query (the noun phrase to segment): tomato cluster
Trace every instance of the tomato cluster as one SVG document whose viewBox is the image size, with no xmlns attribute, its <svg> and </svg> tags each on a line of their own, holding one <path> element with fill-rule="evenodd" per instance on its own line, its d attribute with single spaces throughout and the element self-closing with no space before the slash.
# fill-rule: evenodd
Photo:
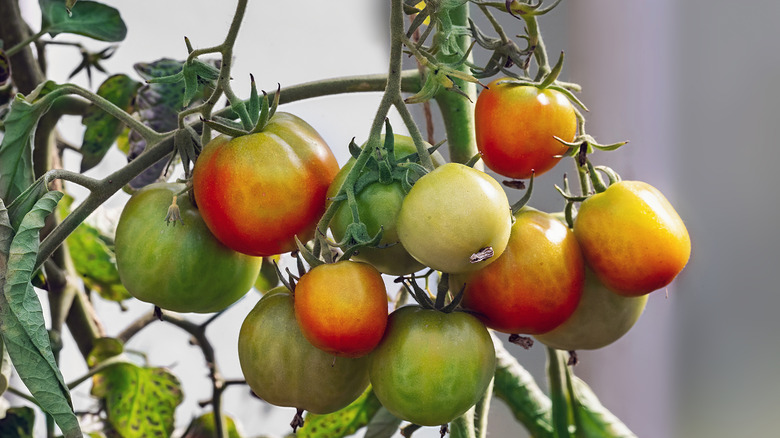
<svg viewBox="0 0 780 438">
<path fill-rule="evenodd" d="M 152 185 L 135 194 L 125 208 L 116 235 L 116 252 L 120 275 L 130 294 L 163 308 L 181 312 L 213 312 L 226 308 L 254 284 L 265 293 L 245 319 L 238 340 L 239 363 L 251 389 L 269 403 L 324 414 L 346 407 L 371 385 L 377 398 L 393 415 L 419 425 L 444 425 L 478 403 L 494 374 L 496 357 L 489 329 L 505 333 L 532 335 L 550 347 L 569 350 L 602 348 L 624 335 L 642 314 L 649 292 L 667 286 L 685 266 L 690 255 L 690 240 L 682 220 L 660 192 L 644 182 L 619 181 L 582 200 L 575 218 L 569 220 L 528 207 L 511 206 L 503 188 L 492 176 L 473 167 L 436 158 L 436 167 L 424 170 L 416 143 L 401 134 L 380 138 L 369 158 L 358 152 L 339 170 L 328 146 L 310 125 L 290 114 L 276 113 L 262 131 L 234 138 L 221 135 L 205 146 L 192 171 L 192 205 L 181 184 Z M 476 106 L 476 140 L 484 163 L 496 173 L 513 178 L 527 178 L 550 170 L 570 150 L 564 143 L 574 141 L 577 128 L 575 112 L 567 97 L 558 92 L 498 79 L 482 92 Z M 303 250 L 310 269 L 299 263 L 299 276 L 290 275 L 281 287 L 269 263 L 258 276 L 263 259 L 277 263 L 280 254 Z M 397 276 L 420 304 L 390 309 L 384 274 Z M 447 274 L 449 292 L 441 291 L 435 302 L 417 284 L 414 274 L 429 275 L 436 270 Z M 302 245 L 315 238 L 327 248 L 315 254 Z M 325 239 L 326 229 L 315 230 L 324 213 L 335 242 Z M 167 225 L 160 215 L 167 210 L 179 223 Z"/>
</svg>

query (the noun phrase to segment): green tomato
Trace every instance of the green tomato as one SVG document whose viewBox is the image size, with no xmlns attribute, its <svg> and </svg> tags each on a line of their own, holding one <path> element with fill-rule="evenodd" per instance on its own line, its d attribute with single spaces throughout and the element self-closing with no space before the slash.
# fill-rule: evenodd
<svg viewBox="0 0 780 438">
<path fill-rule="evenodd" d="M 390 315 L 385 335 L 377 348 L 371 353 L 370 378 L 374 392 L 384 407 L 401 419 L 423 426 L 432 426 L 446 424 L 467 411 L 482 397 L 494 374 L 496 362 L 494 346 L 487 329 L 476 317 L 463 312 L 444 313 L 440 311 L 424 309 L 418 306 L 406 306 L 395 311 Z"/>
<path fill-rule="evenodd" d="M 299 408 L 317 414 L 324 414 L 334 412 L 346 406 L 359 397 L 368 386 L 368 357 L 356 358 L 338 358 L 313 346 L 302 334 L 295 316 L 293 296 L 281 285 L 265 294 L 242 323 L 238 339 L 238 351 L 240 366 L 249 386 L 257 396 L 274 405 Z"/>
<path fill-rule="evenodd" d="M 483 268 L 499 258 L 506 247 L 510 236 L 512 221 L 511 209 L 506 194 L 496 180 L 483 172 L 461 164 L 448 163 L 426 174 L 417 181 L 405 198 L 397 221 L 398 235 L 405 249 L 418 261 L 436 270 L 454 274 L 474 271 Z M 472 256 L 484 251 L 487 247 L 493 250 L 493 257 L 472 260 Z"/>
<path fill-rule="evenodd" d="M 627 297 L 616 294 L 606 287 L 590 269 L 585 270 L 585 284 L 583 294 L 573 314 L 559 326 L 551 331 L 534 337 L 542 343 L 553 348 L 570 351 L 599 349 L 616 341 L 629 331 L 641 316 L 648 300 L 648 294 L 636 297 Z"/>
<path fill-rule="evenodd" d="M 362 248 L 352 259 L 372 264 L 382 273 L 393 275 L 405 275 L 421 270 L 424 266 L 410 255 L 399 242 L 396 221 L 406 194 L 400 182 L 395 181 L 388 184 L 377 182 L 368 185 L 356 195 L 360 220 L 365 224 L 370 235 L 374 235 L 383 229 L 382 237 L 377 247 Z M 351 210 L 346 202 L 341 203 L 330 223 L 330 228 L 336 240 L 340 241 L 346 233 L 347 228 L 353 221 Z M 397 159 L 418 152 L 411 137 L 395 134 L 394 139 L 394 154 Z M 348 161 L 336 176 L 328 191 L 328 198 L 335 197 L 355 162 L 354 158 Z M 432 155 L 435 165 L 445 162 L 437 152 Z M 384 142 L 384 136 L 380 136 L 380 144 Z"/>
<path fill-rule="evenodd" d="M 166 214 L 174 196 L 186 187 L 182 184 L 159 183 L 146 186 L 131 197 L 124 208 L 117 226 L 115 241 L 116 263 L 122 283 L 135 298 L 172 311 L 206 313 L 220 311 L 241 298 L 252 286 L 258 274 L 262 259 L 238 253 L 221 244 L 209 231 L 197 210 L 192 205 L 187 195 L 178 197 L 177 203 L 183 223 L 166 223 Z"/>
</svg>

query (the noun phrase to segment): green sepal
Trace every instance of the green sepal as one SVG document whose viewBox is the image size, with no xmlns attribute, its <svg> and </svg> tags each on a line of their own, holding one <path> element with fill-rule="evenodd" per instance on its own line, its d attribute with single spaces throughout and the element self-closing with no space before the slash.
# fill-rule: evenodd
<svg viewBox="0 0 780 438">
<path fill-rule="evenodd" d="M 521 198 L 511 206 L 512 216 L 516 215 L 520 210 L 528 204 L 531 198 L 534 184 L 534 173 L 532 173 L 531 177 L 530 177 L 527 190 Z"/>
</svg>

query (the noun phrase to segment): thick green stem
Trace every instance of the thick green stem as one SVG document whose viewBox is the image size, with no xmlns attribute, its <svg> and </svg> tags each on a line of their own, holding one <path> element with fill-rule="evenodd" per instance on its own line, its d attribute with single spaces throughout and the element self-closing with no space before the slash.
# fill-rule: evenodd
<svg viewBox="0 0 780 438">
<path fill-rule="evenodd" d="M 476 433 L 474 425 L 475 413 L 475 408 L 472 407 L 462 415 L 458 417 L 450 423 L 450 438 L 476 438 Z"/>
<path fill-rule="evenodd" d="M 494 395 L 504 401 L 510 409 L 515 417 L 529 432 L 535 438 L 554 438 L 552 422 L 552 406 L 550 400 L 537 385 L 533 377 L 504 347 L 500 340 L 493 336 L 494 344 L 496 351 L 497 364 L 494 383 Z"/>
<path fill-rule="evenodd" d="M 570 406 L 567 394 L 568 394 L 565 384 L 565 373 L 566 361 L 561 358 L 558 350 L 547 347 L 547 352 L 548 364 L 547 368 L 549 387 L 552 403 L 552 416 L 554 429 L 556 438 L 567 438 L 570 436 L 569 431 L 569 416 Z"/>
<path fill-rule="evenodd" d="M 465 163 L 477 153 L 474 118 L 474 103 L 477 97 L 477 91 L 476 84 L 456 78 L 451 78 L 469 98 L 443 89 L 437 93 L 435 99 L 440 109 L 447 137 L 447 142 L 450 154 L 450 160 L 454 162 Z M 450 14 L 453 25 L 468 26 L 469 10 L 469 2 L 452 10 Z M 468 36 L 460 36 L 458 42 L 463 54 L 469 49 L 470 43 Z M 441 56 L 440 60 L 446 63 L 453 63 L 459 60 L 459 54 L 448 58 Z M 464 62 L 458 69 L 464 72 L 470 74 L 468 66 Z"/>
</svg>

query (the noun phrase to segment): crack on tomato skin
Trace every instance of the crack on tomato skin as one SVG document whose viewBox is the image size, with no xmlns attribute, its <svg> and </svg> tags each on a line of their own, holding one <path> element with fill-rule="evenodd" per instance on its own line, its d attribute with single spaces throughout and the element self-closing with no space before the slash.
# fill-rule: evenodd
<svg viewBox="0 0 780 438">
<path fill-rule="evenodd" d="M 469 259 L 472 264 L 478 263 L 487 260 L 491 258 L 495 255 L 494 250 L 491 246 L 488 246 L 483 248 L 471 255 Z"/>
</svg>

